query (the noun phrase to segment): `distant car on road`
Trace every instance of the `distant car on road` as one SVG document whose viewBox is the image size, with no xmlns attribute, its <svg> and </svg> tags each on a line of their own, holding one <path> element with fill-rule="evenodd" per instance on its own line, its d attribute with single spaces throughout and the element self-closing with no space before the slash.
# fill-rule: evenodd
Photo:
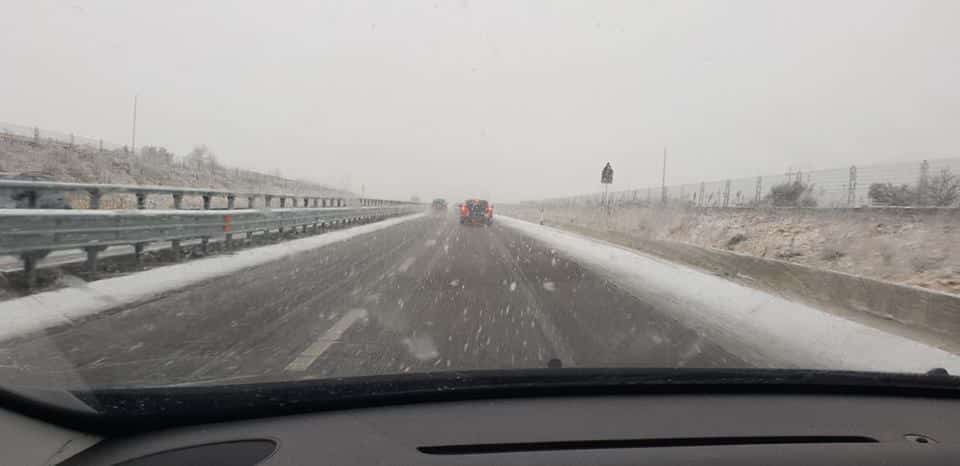
<svg viewBox="0 0 960 466">
<path fill-rule="evenodd" d="M 445 199 L 437 198 L 432 201 L 431 207 L 433 211 L 439 212 L 443 211 L 444 213 L 447 209 L 447 203 Z"/>
<path fill-rule="evenodd" d="M 478 224 L 491 225 L 493 218 L 493 207 L 487 200 L 473 199 L 469 199 L 460 205 L 460 224 Z"/>
</svg>

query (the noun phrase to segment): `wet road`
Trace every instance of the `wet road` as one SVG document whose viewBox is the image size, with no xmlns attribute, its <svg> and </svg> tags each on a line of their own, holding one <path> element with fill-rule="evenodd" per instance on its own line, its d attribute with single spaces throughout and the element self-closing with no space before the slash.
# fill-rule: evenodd
<svg viewBox="0 0 960 466">
<path fill-rule="evenodd" d="M 244 382 L 439 370 L 532 368 L 545 367 L 550 359 L 559 358 L 565 366 L 698 367 L 743 367 L 749 365 L 646 302 L 549 248 L 503 226 L 461 226 L 452 218 L 425 217 L 192 287 L 146 303 L 93 316 L 74 326 L 50 330 L 44 335 L 0 343 L 0 379 L 16 379 L 16 384 L 100 385 Z"/>
</svg>

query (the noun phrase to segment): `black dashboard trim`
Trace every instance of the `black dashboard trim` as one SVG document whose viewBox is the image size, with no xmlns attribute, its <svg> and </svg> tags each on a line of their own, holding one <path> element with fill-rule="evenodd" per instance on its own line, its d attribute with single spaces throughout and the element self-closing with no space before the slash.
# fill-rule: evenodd
<svg viewBox="0 0 960 466">
<path fill-rule="evenodd" d="M 879 443 L 876 439 L 863 436 L 743 436 L 741 437 L 689 437 L 667 438 L 617 439 L 566 441 L 526 442 L 508 443 L 421 446 L 416 449 L 422 453 L 433 455 L 457 455 L 571 450 L 652 448 L 752 445 L 820 444 Z"/>
<path fill-rule="evenodd" d="M 105 435 L 128 435 L 175 427 L 327 411 L 409 404 L 489 399 L 619 395 L 749 394 L 764 395 L 802 394 L 891 396 L 898 397 L 960 398 L 960 378 L 941 375 L 905 374 L 769 369 L 569 369 L 550 369 L 444 372 L 208 386 L 168 387 L 126 387 L 70 391 L 71 395 L 93 408 L 93 413 L 41 403 L 30 398 L 26 389 L 18 388 L 18 393 L 0 393 L 0 406 L 75 430 Z"/>
</svg>

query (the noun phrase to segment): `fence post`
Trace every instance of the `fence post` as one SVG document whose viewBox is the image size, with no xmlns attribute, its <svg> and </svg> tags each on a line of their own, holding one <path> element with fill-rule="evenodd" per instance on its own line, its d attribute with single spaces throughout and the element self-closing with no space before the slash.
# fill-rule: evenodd
<svg viewBox="0 0 960 466">
<path fill-rule="evenodd" d="M 730 180 L 726 180 L 724 186 L 723 196 L 722 201 L 722 207 L 726 209 L 729 205 L 729 202 L 731 182 Z"/>
<path fill-rule="evenodd" d="M 848 207 L 854 207 L 855 203 L 855 197 L 857 181 L 857 169 L 855 165 L 852 165 L 849 169 L 849 179 L 848 184 L 847 203 Z"/>
<path fill-rule="evenodd" d="M 758 176 L 757 178 L 755 192 L 755 204 L 759 205 L 761 201 L 762 195 L 762 176 Z"/>
<path fill-rule="evenodd" d="M 921 163 L 920 170 L 920 174 L 917 186 L 917 200 L 919 205 L 923 206 L 927 205 L 927 194 L 929 182 L 928 176 L 929 174 L 929 162 L 925 160 Z"/>
</svg>

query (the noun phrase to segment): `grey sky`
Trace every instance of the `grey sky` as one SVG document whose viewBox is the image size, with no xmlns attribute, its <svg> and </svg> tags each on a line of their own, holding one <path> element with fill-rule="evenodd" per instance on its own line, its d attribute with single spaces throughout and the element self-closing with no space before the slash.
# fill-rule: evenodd
<svg viewBox="0 0 960 466">
<path fill-rule="evenodd" d="M 960 155 L 960 27 L 960 2 L 716 1 L 527 2 L 513 1 L 166 2 L 13 0 L 4 2 L 0 27 L 0 121 L 73 132 L 119 143 L 128 143 L 132 95 L 140 93 L 138 144 L 163 145 L 183 155 L 193 144 L 209 144 L 224 163 L 323 181 L 342 180 L 348 173 L 354 189 L 365 183 L 369 194 L 389 197 L 482 195 L 497 201 L 594 191 L 604 161 L 614 162 L 617 189 L 658 184 L 661 147 L 670 146 L 669 184 L 862 163 Z"/>
</svg>

